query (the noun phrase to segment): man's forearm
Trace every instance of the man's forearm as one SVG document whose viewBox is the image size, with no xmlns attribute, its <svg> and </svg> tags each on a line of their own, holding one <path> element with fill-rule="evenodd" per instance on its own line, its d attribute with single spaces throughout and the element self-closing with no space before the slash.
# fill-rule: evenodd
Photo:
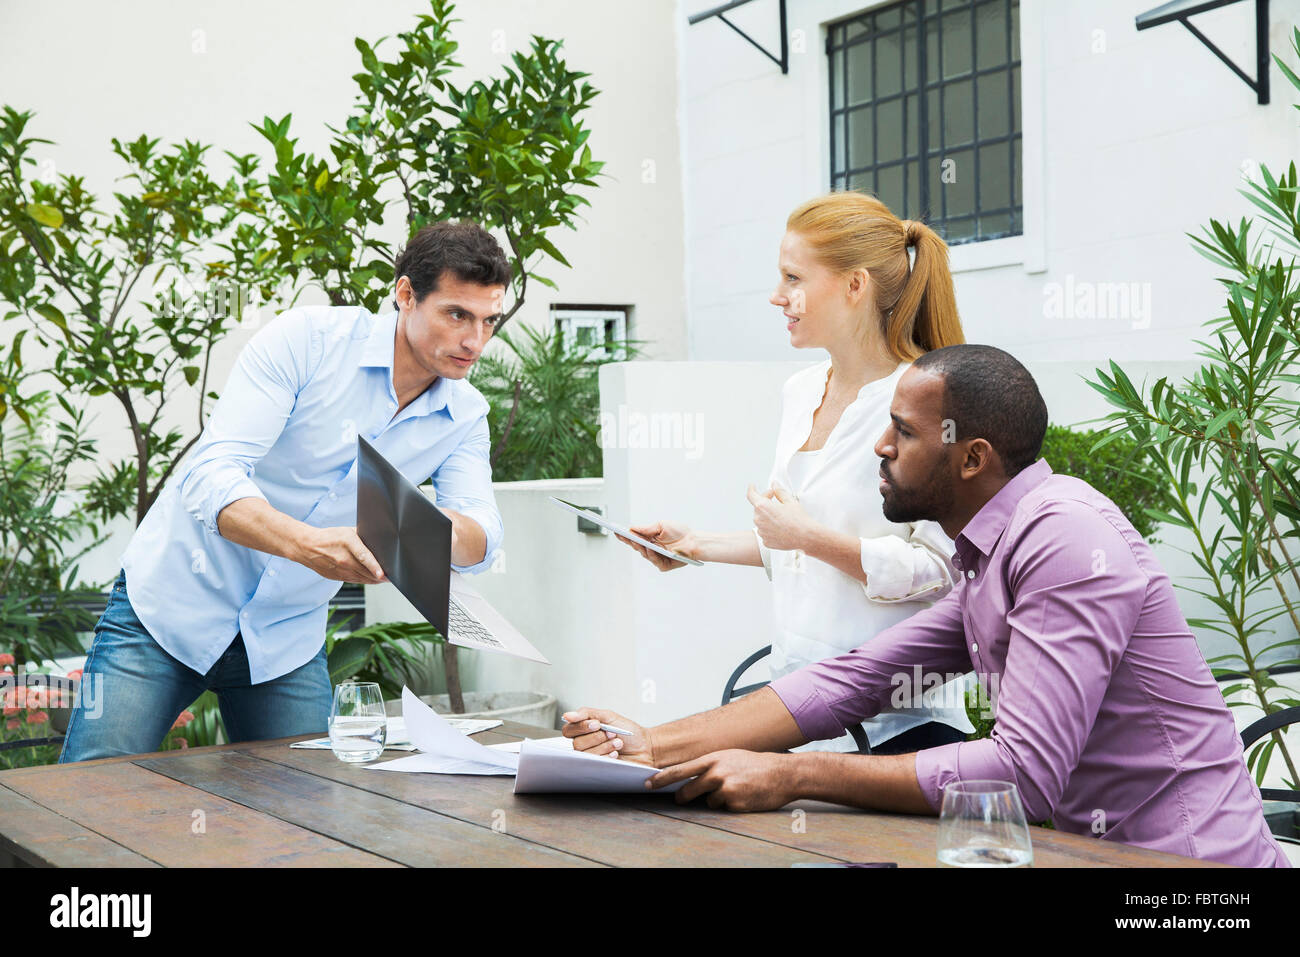
<svg viewBox="0 0 1300 957">
<path fill-rule="evenodd" d="M 443 508 L 443 512 L 453 523 L 452 563 L 462 567 L 474 566 L 486 558 L 487 541 L 485 532 L 477 521 L 453 510 Z"/>
<path fill-rule="evenodd" d="M 231 542 L 270 554 L 296 561 L 301 561 L 300 541 L 303 531 L 311 527 L 277 510 L 264 500 L 256 497 L 246 497 L 230 503 L 219 513 L 217 523 L 221 536 Z"/>
<path fill-rule="evenodd" d="M 715 751 L 735 748 L 753 751 L 784 751 L 807 742 L 790 712 L 775 692 L 766 687 L 724 706 L 652 728 L 650 732 L 655 763 L 660 767 L 678 764 Z"/>
<path fill-rule="evenodd" d="M 807 752 L 789 756 L 794 768 L 795 788 L 799 799 L 813 799 L 878 811 L 934 815 L 934 811 L 917 782 L 915 754 L 889 755 L 863 755 L 827 752 Z"/>
</svg>

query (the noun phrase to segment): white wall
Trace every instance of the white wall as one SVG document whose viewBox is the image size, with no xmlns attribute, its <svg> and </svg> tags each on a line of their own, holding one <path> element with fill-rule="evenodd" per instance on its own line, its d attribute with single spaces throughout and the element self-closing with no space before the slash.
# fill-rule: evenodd
<svg viewBox="0 0 1300 957">
<path fill-rule="evenodd" d="M 1030 361 L 1068 357 L 1092 361 L 1191 358 L 1199 323 L 1222 313 L 1216 269 L 1192 250 L 1186 235 L 1212 218 L 1234 220 L 1254 209 L 1237 192 L 1243 163 L 1252 160 L 1280 171 L 1300 150 L 1295 111 L 1296 92 L 1271 64 L 1272 104 L 1260 107 L 1249 89 L 1178 23 L 1136 33 L 1133 17 L 1157 4 L 1146 0 L 1021 0 L 1026 233 L 1020 237 L 952 248 L 959 307 L 968 340 L 1001 346 Z M 788 77 L 725 25 L 713 19 L 685 29 L 684 55 L 687 175 L 687 251 L 691 359 L 793 359 L 778 311 L 765 302 L 775 280 L 777 248 L 789 210 L 829 187 L 826 23 L 881 5 L 867 0 L 805 0 L 788 5 L 792 54 Z M 1053 319 L 1043 313 L 1046 288 L 1076 282 L 1149 284 L 1150 317 Z M 1239 64 L 1254 64 L 1253 4 L 1242 3 L 1198 17 L 1193 21 Z M 758 0 L 728 15 L 770 49 L 779 50 L 776 0 Z M 1291 26 L 1300 20 L 1300 0 L 1272 0 L 1269 48 L 1295 66 L 1290 44 Z M 689 0 L 690 13 L 714 6 L 713 0 Z"/>
<path fill-rule="evenodd" d="M 223 150 L 259 153 L 270 166 L 270 146 L 248 123 L 291 113 L 300 148 L 323 154 L 329 149 L 326 122 L 340 123 L 352 103 L 359 60 L 353 37 L 376 38 L 411 29 L 428 4 L 417 0 L 255 2 L 251 0 L 178 3 L 154 0 L 115 4 L 73 0 L 59 4 L 0 3 L 0 103 L 37 113 L 26 134 L 55 141 L 32 150 L 42 174 L 78 174 L 109 207 L 124 166 L 111 152 L 110 138 L 133 139 L 143 132 L 169 143 L 190 139 L 214 145 L 209 154 L 213 175 L 229 173 Z M 584 191 L 592 206 L 582 208 L 578 231 L 556 230 L 550 234 L 573 268 L 547 260 L 538 270 L 559 284 L 558 291 L 531 282 L 519 322 L 544 323 L 551 303 L 634 304 L 635 334 L 646 340 L 650 357 L 679 358 L 685 356 L 684 243 L 677 91 L 678 30 L 673 3 L 631 0 L 474 0 L 458 4 L 453 33 L 464 68 L 453 76 L 460 83 L 498 73 L 514 50 L 527 50 L 532 33 L 561 39 L 569 68 L 591 73 L 587 81 L 601 91 L 585 115 L 594 157 L 606 161 L 598 189 Z M 132 448 L 125 414 L 113 398 L 91 401 L 103 461 L 125 457 Z M 256 326 L 235 329 L 215 350 L 209 387 L 220 391 L 236 356 Z M 164 421 L 194 431 L 197 407 L 183 388 L 164 413 Z M 383 229 L 383 238 L 400 244 L 406 237 L 404 224 L 394 220 Z M 0 323 L 0 343 L 10 340 L 20 323 Z M 29 367 L 40 363 L 29 338 L 25 351 Z M 318 291 L 309 290 L 299 302 L 324 302 Z"/>
</svg>

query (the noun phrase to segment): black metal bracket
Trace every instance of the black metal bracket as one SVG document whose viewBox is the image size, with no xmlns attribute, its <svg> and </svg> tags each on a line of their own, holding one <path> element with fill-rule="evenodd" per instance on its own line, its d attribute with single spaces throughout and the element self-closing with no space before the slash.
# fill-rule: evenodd
<svg viewBox="0 0 1300 957">
<path fill-rule="evenodd" d="M 714 17 L 722 21 L 780 67 L 782 74 L 788 74 L 789 62 L 789 50 L 787 26 L 786 0 L 779 0 L 779 14 L 781 53 L 779 58 L 773 54 L 724 16 L 726 12 L 751 2 L 751 0 L 733 0 L 722 5 L 689 17 L 687 22 L 692 25 Z"/>
<path fill-rule="evenodd" d="M 1269 0 L 1255 0 L 1256 77 L 1250 77 L 1195 26 L 1190 22 L 1189 17 L 1237 2 L 1239 0 L 1174 0 L 1137 16 L 1134 20 L 1139 31 L 1177 20 L 1212 52 L 1255 92 L 1260 105 L 1269 104 L 1269 53 L 1268 48 Z"/>
</svg>

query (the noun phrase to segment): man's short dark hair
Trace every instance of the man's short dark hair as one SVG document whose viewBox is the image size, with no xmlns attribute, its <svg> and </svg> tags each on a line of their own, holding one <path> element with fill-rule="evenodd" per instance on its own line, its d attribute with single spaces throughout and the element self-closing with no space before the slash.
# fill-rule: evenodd
<svg viewBox="0 0 1300 957">
<path fill-rule="evenodd" d="M 485 229 L 470 221 L 436 223 L 420 228 L 410 239 L 406 247 L 398 254 L 394 269 L 394 281 L 405 275 L 411 284 L 417 303 L 436 288 L 444 271 L 449 270 L 461 281 L 483 285 L 508 285 L 511 278 L 511 267 L 499 243 Z"/>
<path fill-rule="evenodd" d="M 941 348 L 919 356 L 911 365 L 942 377 L 944 384 L 943 418 L 953 421 L 957 439 L 984 438 L 998 454 L 1008 477 L 1013 476 L 1035 461 L 1040 452 L 1048 421 L 1047 408 L 1034 379 L 1025 367 L 1006 351 L 987 345 L 963 344 Z"/>
</svg>

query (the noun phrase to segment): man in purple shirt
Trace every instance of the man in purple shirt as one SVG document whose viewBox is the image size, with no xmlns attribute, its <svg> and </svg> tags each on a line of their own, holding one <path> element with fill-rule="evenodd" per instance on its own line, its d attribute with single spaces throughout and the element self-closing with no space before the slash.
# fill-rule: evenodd
<svg viewBox="0 0 1300 957">
<path fill-rule="evenodd" d="M 955 780 L 992 779 L 1015 782 L 1030 821 L 1050 819 L 1058 829 L 1187 856 L 1247 866 L 1290 866 L 1270 832 L 1229 710 L 1177 604 L 1170 581 L 1143 539 L 1111 501 L 1080 479 L 1056 475 L 1038 456 L 1047 422 L 1047 409 L 1029 372 L 1009 354 L 988 346 L 956 345 L 923 355 L 899 381 L 891 407 L 891 425 L 877 443 L 885 517 L 896 522 L 937 520 L 954 541 L 961 584 L 936 604 L 874 636 L 848 654 L 813 664 L 727 706 L 648 729 L 610 711 L 585 707 L 565 714 L 576 748 L 664 767 L 647 785 L 655 788 L 693 777 L 676 795 L 683 802 L 707 793 L 709 806 L 740 810 L 772 810 L 796 799 L 817 799 L 883 811 L 938 814 L 944 786 Z M 839 737 L 848 725 L 875 714 L 918 673 L 946 675 L 973 671 L 995 694 L 996 722 L 991 737 L 897 756 L 780 752 L 812 740 Z M 633 732 L 623 737 L 597 729 L 601 721 Z"/>
</svg>

